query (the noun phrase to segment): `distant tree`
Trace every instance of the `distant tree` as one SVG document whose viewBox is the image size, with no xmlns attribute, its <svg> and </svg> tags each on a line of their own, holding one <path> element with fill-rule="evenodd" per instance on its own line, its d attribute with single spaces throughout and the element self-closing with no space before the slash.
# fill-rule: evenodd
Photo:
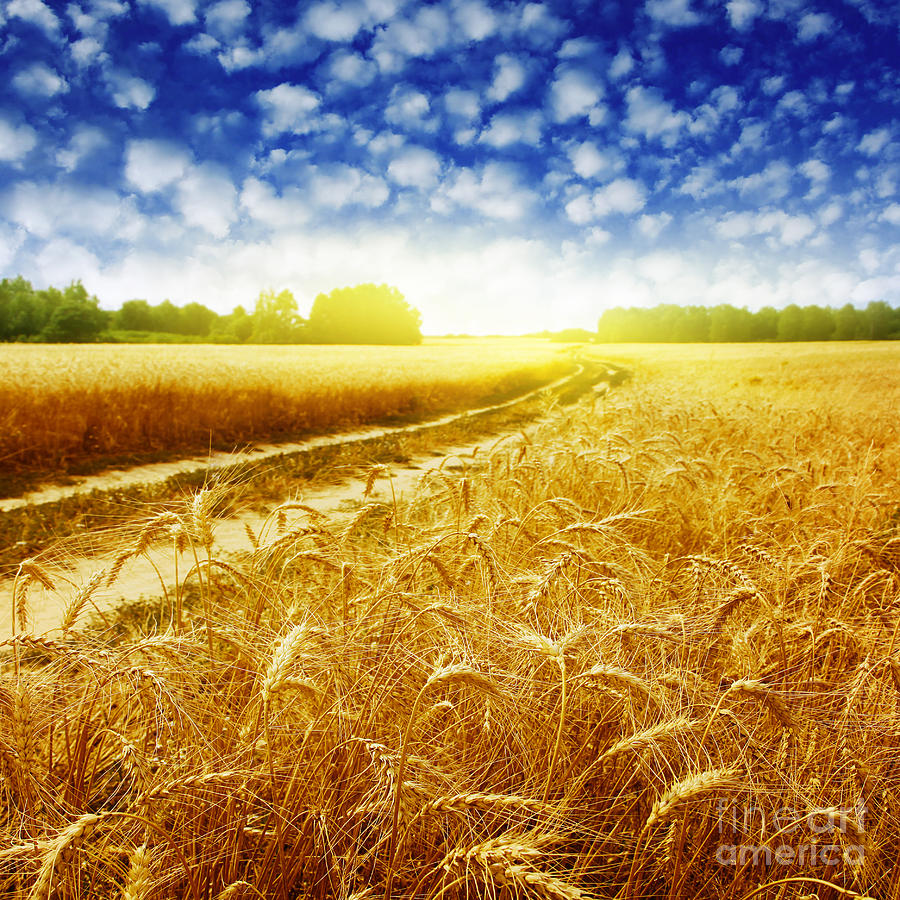
<svg viewBox="0 0 900 900">
<path fill-rule="evenodd" d="M 713 342 L 745 342 L 752 339 L 753 316 L 749 311 L 743 308 L 737 308 L 727 304 L 719 304 L 710 311 L 709 340 Z"/>
<path fill-rule="evenodd" d="M 795 304 L 790 304 L 781 311 L 778 318 L 777 333 L 777 340 L 782 341 L 797 341 L 802 340 L 803 332 L 803 313 L 801 308 Z"/>
<path fill-rule="evenodd" d="M 888 304 L 883 301 L 872 301 L 867 304 L 863 314 L 864 323 L 862 336 L 867 339 L 874 340 L 881 340 L 886 339 L 892 334 L 894 323 L 894 312 Z"/>
<path fill-rule="evenodd" d="M 258 296 L 252 316 L 252 327 L 249 339 L 255 343 L 275 344 L 280 343 L 297 343 L 303 340 L 304 321 L 299 315 L 296 300 L 290 291 L 284 290 L 277 294 L 272 290 L 264 290 Z"/>
<path fill-rule="evenodd" d="M 181 320 L 180 309 L 169 300 L 167 299 L 151 308 L 153 313 L 152 320 L 153 326 L 151 330 L 163 333 L 176 334 L 180 333 Z"/>
<path fill-rule="evenodd" d="M 99 303 L 96 297 L 90 296 L 80 282 L 73 282 L 62 292 L 60 302 L 55 305 L 47 323 L 40 335 L 46 341 L 63 343 L 72 342 L 86 342 L 95 340 L 107 324 L 107 314 L 99 308 Z"/>
<path fill-rule="evenodd" d="M 228 343 L 244 343 L 249 339 L 252 333 L 254 323 L 253 318 L 240 304 L 228 315 L 219 316 L 210 331 L 210 335 L 214 341 Z"/>
<path fill-rule="evenodd" d="M 155 317 L 154 310 L 146 300 L 135 299 L 123 302 L 122 306 L 114 315 L 114 326 L 120 329 L 131 331 L 155 331 Z"/>
<path fill-rule="evenodd" d="M 751 328 L 752 341 L 768 341 L 775 340 L 778 335 L 778 330 L 779 312 L 773 307 L 769 306 L 765 306 L 753 314 L 753 320 Z"/>
<path fill-rule="evenodd" d="M 398 289 L 385 285 L 364 284 L 334 290 L 328 294 L 320 294 L 315 298 L 311 311 L 308 325 L 310 340 L 315 343 L 379 344 L 418 344 L 422 341 L 420 312 L 408 304 Z"/>
<path fill-rule="evenodd" d="M 836 340 L 853 340 L 859 337 L 860 329 L 862 324 L 860 315 L 854 306 L 848 303 L 839 309 L 834 313 L 834 318 L 835 328 L 832 337 Z"/>
<path fill-rule="evenodd" d="M 192 302 L 180 308 L 179 334 L 202 336 L 209 335 L 212 327 L 218 317 L 216 313 L 200 303 Z"/>
<path fill-rule="evenodd" d="M 19 276 L 14 279 L 4 278 L 0 284 L 0 340 L 8 341 L 36 334 L 40 331 L 42 324 L 37 315 L 35 292 L 30 282 Z"/>
<path fill-rule="evenodd" d="M 802 312 L 803 316 L 802 335 L 802 340 L 811 341 L 824 341 L 829 339 L 834 331 L 835 325 L 832 311 L 817 305 L 804 306 Z"/>
</svg>

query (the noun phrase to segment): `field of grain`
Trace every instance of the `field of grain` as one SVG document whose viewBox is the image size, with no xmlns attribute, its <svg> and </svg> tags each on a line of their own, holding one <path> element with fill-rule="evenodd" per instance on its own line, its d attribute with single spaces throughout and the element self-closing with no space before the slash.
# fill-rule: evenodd
<svg viewBox="0 0 900 900">
<path fill-rule="evenodd" d="M 559 377 L 572 363 L 561 346 L 535 340 L 508 339 L 431 341 L 417 347 L 218 346 L 177 345 L 0 345 L 0 472 L 38 470 L 62 473 L 91 459 L 203 452 L 209 448 L 230 450 L 251 442 L 340 430 L 380 420 L 413 418 L 495 401 Z"/>
<path fill-rule="evenodd" d="M 44 638 L 27 634 L 30 591 L 48 577 L 38 563 L 21 566 L 12 613 L 23 628 L 4 661 L 0 714 L 3 808 L 0 893 L 25 897 L 226 898 L 677 898 L 900 898 L 900 434 L 900 347 L 882 345 L 596 349 L 605 358 L 631 364 L 633 381 L 603 396 L 560 411 L 532 433 L 495 443 L 465 472 L 438 471 L 403 505 L 365 502 L 349 520 L 328 520 L 288 503 L 248 538 L 246 553 L 224 560 L 211 555 L 216 495 L 201 491 L 177 513 L 152 514 L 112 566 L 81 585 L 56 584 L 68 603 L 58 631 Z M 89 627 L 90 599 L 149 547 L 163 545 L 181 560 L 181 578 L 141 617 Z"/>
</svg>

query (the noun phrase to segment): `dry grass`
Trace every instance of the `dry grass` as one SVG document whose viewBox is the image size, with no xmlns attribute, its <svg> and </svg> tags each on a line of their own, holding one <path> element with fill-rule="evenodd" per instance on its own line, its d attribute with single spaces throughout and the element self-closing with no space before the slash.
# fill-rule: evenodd
<svg viewBox="0 0 900 900">
<path fill-rule="evenodd" d="M 60 639 L 18 638 L 4 667 L 0 711 L 3 807 L 0 892 L 12 896 L 189 898 L 514 897 L 900 898 L 900 719 L 897 633 L 900 628 L 900 457 L 897 349 L 856 347 L 795 353 L 789 348 L 627 353 L 638 374 L 631 385 L 557 416 L 531 438 L 500 443 L 465 478 L 441 471 L 423 483 L 413 502 L 354 523 L 315 521 L 295 505 L 275 514 L 241 559 L 208 560 L 206 499 L 161 524 L 154 541 L 182 540 L 184 578 L 162 602 L 163 631 L 117 637 L 84 630 L 73 613 Z M 201 598 L 182 611 L 181 596 L 190 590 Z"/>
<path fill-rule="evenodd" d="M 233 347 L 178 345 L 0 345 L 0 472 L 34 469 L 60 471 L 96 457 L 166 453 L 202 453 L 210 447 L 229 450 L 250 442 L 344 429 L 375 421 L 423 416 L 494 401 L 559 377 L 571 363 L 559 346 L 535 340 L 498 339 L 494 340 L 432 341 L 418 347 Z"/>
</svg>

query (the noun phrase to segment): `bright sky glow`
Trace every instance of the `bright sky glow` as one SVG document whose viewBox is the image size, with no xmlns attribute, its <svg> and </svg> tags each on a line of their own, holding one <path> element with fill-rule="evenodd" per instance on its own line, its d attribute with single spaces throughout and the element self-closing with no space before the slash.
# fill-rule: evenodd
<svg viewBox="0 0 900 900">
<path fill-rule="evenodd" d="M 262 288 L 291 289 L 304 313 L 318 292 L 367 281 L 395 284 L 423 313 L 425 332 L 514 332 L 595 324 L 604 307 L 662 302 L 747 305 L 900 301 L 900 5 L 886 0 L 584 0 L 532 2 L 474 0 L 253 3 L 248 0 L 5 0 L 0 12 L 0 275 L 22 274 L 38 287 L 79 279 L 110 308 L 130 298 L 203 303 L 221 312 L 252 303 Z"/>
</svg>

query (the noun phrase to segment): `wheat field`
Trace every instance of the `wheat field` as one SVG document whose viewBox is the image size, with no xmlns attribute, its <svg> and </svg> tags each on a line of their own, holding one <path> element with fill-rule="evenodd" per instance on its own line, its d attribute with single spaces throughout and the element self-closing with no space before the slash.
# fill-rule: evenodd
<svg viewBox="0 0 900 900">
<path fill-rule="evenodd" d="M 417 347 L 146 345 L 48 345 L 0 344 L 0 472 L 39 470 L 60 473 L 99 458 L 204 452 L 210 448 L 230 450 L 248 443 L 344 429 L 378 421 L 414 418 L 489 403 L 553 380 L 572 368 L 571 357 L 558 345 L 527 339 L 433 340 Z"/>
<path fill-rule="evenodd" d="M 0 713 L 3 807 L 0 892 L 30 898 L 452 898 L 900 898 L 900 656 L 900 532 L 899 347 L 853 344 L 846 347 L 596 348 L 603 358 L 630 365 L 635 377 L 606 396 L 554 411 L 536 428 L 487 447 L 465 471 L 436 470 L 404 504 L 372 502 L 361 484 L 359 508 L 350 518 L 326 519 L 295 501 L 278 507 L 237 557 L 217 558 L 212 551 L 220 486 L 199 492 L 178 511 L 148 516 L 112 565 L 81 585 L 53 584 L 39 561 L 22 563 L 10 612 L 21 627 L 4 660 Z M 91 598 L 151 546 L 168 546 L 182 573 L 141 616 L 101 624 L 89 618 Z M 31 591 L 38 583 L 67 600 L 58 631 L 42 638 L 26 630 Z"/>
</svg>

